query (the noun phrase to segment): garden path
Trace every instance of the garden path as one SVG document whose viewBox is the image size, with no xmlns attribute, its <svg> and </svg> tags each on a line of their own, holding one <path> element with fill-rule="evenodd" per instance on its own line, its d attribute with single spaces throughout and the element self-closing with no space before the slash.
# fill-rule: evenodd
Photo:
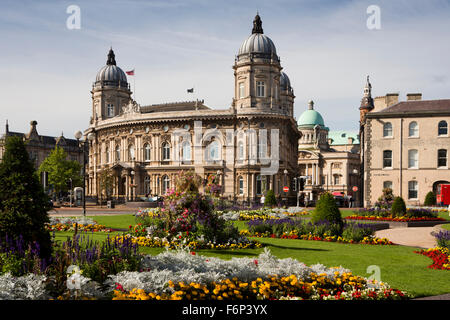
<svg viewBox="0 0 450 320">
<path fill-rule="evenodd" d="M 396 244 L 424 248 L 431 248 L 436 247 L 436 241 L 431 232 L 436 231 L 435 227 L 409 227 L 407 228 L 397 228 L 380 230 L 375 233 L 376 237 L 382 238 L 386 238 Z"/>
</svg>

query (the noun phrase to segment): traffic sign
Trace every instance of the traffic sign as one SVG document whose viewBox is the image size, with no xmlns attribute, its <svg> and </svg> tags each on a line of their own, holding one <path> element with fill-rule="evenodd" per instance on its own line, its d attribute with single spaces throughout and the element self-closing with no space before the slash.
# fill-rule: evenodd
<svg viewBox="0 0 450 320">
<path fill-rule="evenodd" d="M 283 186 L 283 191 L 286 192 L 290 191 L 289 190 L 289 187 L 285 186 L 284 188 Z"/>
<path fill-rule="evenodd" d="M 351 189 L 355 192 L 359 191 L 358 190 L 358 187 L 356 186 L 355 186 Z"/>
</svg>

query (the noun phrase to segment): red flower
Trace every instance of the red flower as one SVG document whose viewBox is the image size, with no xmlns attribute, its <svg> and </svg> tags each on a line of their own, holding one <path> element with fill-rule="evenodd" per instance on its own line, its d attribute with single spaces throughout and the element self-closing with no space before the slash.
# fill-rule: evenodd
<svg viewBox="0 0 450 320">
<path fill-rule="evenodd" d="M 254 259 L 256 260 L 253 261 L 256 266 L 258 266 L 258 260 Z"/>
<path fill-rule="evenodd" d="M 196 255 L 196 253 L 195 252 L 191 252 L 192 255 Z"/>
</svg>

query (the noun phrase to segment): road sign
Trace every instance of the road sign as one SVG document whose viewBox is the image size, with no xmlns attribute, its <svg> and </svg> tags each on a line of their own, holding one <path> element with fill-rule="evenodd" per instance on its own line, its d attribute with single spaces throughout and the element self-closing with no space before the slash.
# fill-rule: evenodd
<svg viewBox="0 0 450 320">
<path fill-rule="evenodd" d="M 283 186 L 283 191 L 285 192 L 289 192 L 289 187 L 285 186 L 284 188 Z"/>
<path fill-rule="evenodd" d="M 355 186 L 351 189 L 355 192 L 359 191 L 358 190 L 358 187 L 356 186 Z"/>
</svg>

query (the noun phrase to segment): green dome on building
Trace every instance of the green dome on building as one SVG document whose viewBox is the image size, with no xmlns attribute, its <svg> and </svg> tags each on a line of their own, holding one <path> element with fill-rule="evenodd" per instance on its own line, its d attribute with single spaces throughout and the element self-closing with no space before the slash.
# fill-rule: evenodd
<svg viewBox="0 0 450 320">
<path fill-rule="evenodd" d="M 300 116 L 297 122 L 298 123 L 298 127 L 303 128 L 309 127 L 313 128 L 314 126 L 318 125 L 323 128 L 325 128 L 325 126 L 323 118 L 320 114 L 320 113 L 313 109 L 313 105 L 314 105 L 313 101 L 310 101 L 308 110 L 304 111 Z"/>
</svg>

